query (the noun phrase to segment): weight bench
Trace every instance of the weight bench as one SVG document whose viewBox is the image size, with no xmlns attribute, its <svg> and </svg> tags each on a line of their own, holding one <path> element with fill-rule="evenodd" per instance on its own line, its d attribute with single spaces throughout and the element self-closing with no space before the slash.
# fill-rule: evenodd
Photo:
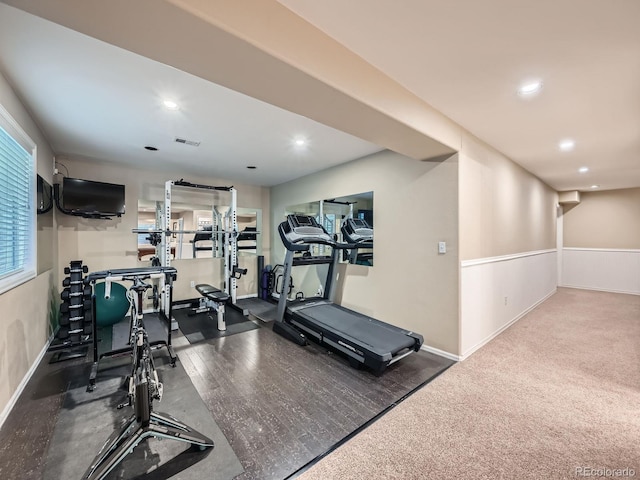
<svg viewBox="0 0 640 480">
<path fill-rule="evenodd" d="M 201 306 L 194 310 L 193 314 L 212 311 L 217 312 L 217 327 L 219 331 L 226 331 L 226 324 L 224 316 L 225 310 L 225 303 L 229 300 L 230 295 L 219 289 L 208 284 L 199 284 L 194 287 L 202 296 L 205 303 L 201 302 Z"/>
</svg>

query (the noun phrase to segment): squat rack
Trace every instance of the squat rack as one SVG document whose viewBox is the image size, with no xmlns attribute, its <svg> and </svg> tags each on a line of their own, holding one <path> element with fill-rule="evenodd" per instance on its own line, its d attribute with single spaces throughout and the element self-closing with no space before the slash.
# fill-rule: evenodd
<svg viewBox="0 0 640 480">
<path fill-rule="evenodd" d="M 218 211 L 214 201 L 212 209 L 212 240 L 214 244 L 212 249 L 219 249 L 218 240 L 218 234 L 223 233 L 224 279 L 224 290 L 230 297 L 234 306 L 236 304 L 237 296 L 237 280 L 247 271 L 238 267 L 237 248 L 237 240 L 239 235 L 237 219 L 237 190 L 232 186 L 214 186 L 191 183 L 182 179 L 175 181 L 166 181 L 163 205 L 158 219 L 159 228 L 154 230 L 142 229 L 133 229 L 133 233 L 153 233 L 161 235 L 158 254 L 161 266 L 169 267 L 171 263 L 171 235 L 177 234 L 203 233 L 203 230 L 171 230 L 171 207 L 173 187 L 185 187 L 204 190 L 229 192 L 231 197 L 228 210 L 223 215 Z M 163 292 L 163 304 L 170 301 L 166 292 Z"/>
<path fill-rule="evenodd" d="M 222 191 L 230 192 L 231 197 L 229 208 L 223 217 L 217 210 L 213 203 L 212 214 L 213 226 L 221 229 L 217 230 L 212 229 L 212 239 L 215 245 L 211 248 L 216 248 L 217 234 L 223 232 L 224 280 L 224 290 L 231 297 L 232 303 L 236 305 L 237 295 L 236 297 L 237 280 L 246 270 L 238 268 L 237 257 L 237 238 L 239 234 L 237 219 L 237 190 L 232 186 L 212 186 L 192 183 L 182 180 L 165 182 L 165 194 L 163 211 L 161 216 L 163 230 L 168 233 L 163 236 L 161 244 L 161 266 L 170 266 L 171 252 L 170 237 L 171 233 L 192 233 L 185 231 L 171 231 L 171 212 L 172 190 L 174 186 L 205 190 Z"/>
</svg>

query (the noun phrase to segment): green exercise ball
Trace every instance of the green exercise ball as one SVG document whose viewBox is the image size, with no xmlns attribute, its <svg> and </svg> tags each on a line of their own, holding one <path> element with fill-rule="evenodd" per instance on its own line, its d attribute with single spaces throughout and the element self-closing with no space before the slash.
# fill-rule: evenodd
<svg viewBox="0 0 640 480">
<path fill-rule="evenodd" d="M 126 295 L 127 291 L 125 287 L 120 284 L 113 282 L 111 284 L 111 291 L 109 299 L 105 299 L 104 295 L 105 287 L 105 283 L 101 282 L 96 284 L 94 289 L 96 297 L 96 323 L 98 327 L 110 326 L 121 321 L 127 315 L 130 305 Z"/>
</svg>

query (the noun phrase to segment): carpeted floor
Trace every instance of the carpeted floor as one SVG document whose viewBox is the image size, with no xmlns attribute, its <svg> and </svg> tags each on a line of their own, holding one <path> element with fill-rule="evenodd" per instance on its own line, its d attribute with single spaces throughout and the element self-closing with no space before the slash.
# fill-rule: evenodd
<svg viewBox="0 0 640 480">
<path fill-rule="evenodd" d="M 333 453 L 299 476 L 301 480 L 330 479 L 565 479 L 586 476 L 640 476 L 640 296 L 560 288 L 556 294 L 469 358 L 453 367 Z"/>
</svg>

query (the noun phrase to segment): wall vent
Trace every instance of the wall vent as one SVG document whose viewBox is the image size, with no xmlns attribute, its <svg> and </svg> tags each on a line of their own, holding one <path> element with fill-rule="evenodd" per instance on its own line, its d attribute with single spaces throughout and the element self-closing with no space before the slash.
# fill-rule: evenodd
<svg viewBox="0 0 640 480">
<path fill-rule="evenodd" d="M 175 138 L 175 142 L 197 147 L 198 146 L 199 146 L 201 142 L 189 140 L 182 138 Z"/>
</svg>

